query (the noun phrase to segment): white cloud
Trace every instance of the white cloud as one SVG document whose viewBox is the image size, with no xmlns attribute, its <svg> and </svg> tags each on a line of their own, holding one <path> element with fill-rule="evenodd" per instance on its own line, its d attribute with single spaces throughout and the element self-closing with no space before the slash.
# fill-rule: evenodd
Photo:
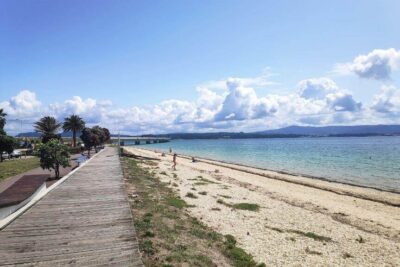
<svg viewBox="0 0 400 267">
<path fill-rule="evenodd" d="M 41 102 L 36 99 L 36 94 L 28 90 L 23 90 L 13 97 L 8 101 L 0 102 L 0 108 L 3 108 L 8 115 L 14 118 L 20 119 L 23 117 L 31 118 L 37 115 L 41 107 Z"/>
<path fill-rule="evenodd" d="M 362 78 L 374 79 L 379 80 L 384 80 L 389 79 L 392 72 L 393 71 L 398 69 L 400 65 L 400 51 L 393 48 L 388 49 L 376 49 L 366 55 L 360 55 L 355 58 L 352 63 L 339 64 L 335 66 L 335 72 L 342 74 L 346 74 L 353 73 L 357 75 Z"/>
<path fill-rule="evenodd" d="M 229 92 L 225 98 L 219 111 L 215 116 L 215 121 L 234 120 L 244 120 L 255 119 L 269 116 L 276 112 L 276 107 L 273 102 L 266 98 L 258 98 L 253 88 L 243 86 L 243 81 L 230 78 L 227 82 L 226 81 Z"/>
<path fill-rule="evenodd" d="M 352 95 L 342 92 L 338 92 L 336 93 L 327 95 L 327 103 L 329 104 L 330 108 L 336 111 L 348 111 L 353 112 L 360 111 L 362 106 L 361 102 L 357 102 L 354 100 Z"/>
<path fill-rule="evenodd" d="M 397 118 L 400 114 L 400 90 L 393 86 L 383 86 L 378 94 L 374 96 L 372 107 L 372 109 L 379 113 L 383 113 L 388 115 L 389 116 L 397 116 Z"/>
<path fill-rule="evenodd" d="M 257 93 L 257 87 L 268 82 L 254 78 L 229 78 L 221 81 L 202 85 L 197 87 L 198 97 L 195 101 L 187 101 L 175 99 L 166 100 L 156 105 L 140 106 L 134 106 L 127 108 L 121 108 L 106 100 L 86 99 L 76 96 L 59 103 L 55 103 L 45 106 L 37 99 L 35 93 L 30 91 L 22 91 L 7 101 L 0 102 L 0 108 L 4 108 L 9 115 L 9 121 L 16 118 L 30 120 L 30 128 L 23 131 L 32 130 L 32 122 L 45 115 L 51 115 L 56 117 L 60 120 L 72 114 L 77 114 L 84 118 L 89 125 L 100 124 L 114 132 L 118 132 L 134 134 L 155 133 L 209 131 L 251 131 L 282 127 L 295 124 L 308 125 L 387 123 L 399 121 L 400 107 L 400 90 L 393 87 L 385 87 L 374 97 L 372 106 L 364 106 L 354 98 L 350 92 L 341 88 L 332 80 L 326 77 L 303 80 L 299 82 L 293 93 L 287 94 L 267 94 L 260 97 Z M 7 124 L 8 130 L 20 131 L 17 125 Z"/>
<path fill-rule="evenodd" d="M 109 101 L 99 101 L 91 98 L 85 99 L 85 100 L 78 96 L 74 96 L 70 99 L 66 100 L 61 104 L 57 103 L 49 105 L 47 112 L 61 120 L 70 114 L 74 114 L 84 116 L 86 121 L 89 123 L 99 123 L 104 118 L 104 114 L 107 112 L 108 108 L 112 106 L 112 103 Z"/>
<path fill-rule="evenodd" d="M 307 99 L 324 99 L 328 93 L 337 92 L 338 88 L 335 82 L 328 78 L 323 77 L 321 78 L 303 80 L 298 83 L 298 92 L 301 97 Z"/>
</svg>

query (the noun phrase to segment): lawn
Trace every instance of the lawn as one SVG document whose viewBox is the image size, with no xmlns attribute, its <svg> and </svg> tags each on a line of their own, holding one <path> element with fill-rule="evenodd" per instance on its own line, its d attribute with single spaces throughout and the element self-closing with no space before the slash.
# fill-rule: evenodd
<svg viewBox="0 0 400 267">
<path fill-rule="evenodd" d="M 6 160 L 0 163 L 0 181 L 6 178 L 22 173 L 40 166 L 39 160 L 40 159 L 36 157 L 32 157 L 30 158 L 26 158 L 11 160 Z"/>
<path fill-rule="evenodd" d="M 135 192 L 128 195 L 131 206 L 136 231 L 143 262 L 145 266 L 161 266 L 165 267 L 174 266 L 220 266 L 251 267 L 266 266 L 265 264 L 256 262 L 253 257 L 238 246 L 234 237 L 230 235 L 223 235 L 208 227 L 199 220 L 189 215 L 187 211 L 191 206 L 178 196 L 178 194 L 159 179 L 152 169 L 141 166 L 137 160 L 126 158 L 122 159 L 124 175 L 127 180 L 127 192 Z"/>
</svg>

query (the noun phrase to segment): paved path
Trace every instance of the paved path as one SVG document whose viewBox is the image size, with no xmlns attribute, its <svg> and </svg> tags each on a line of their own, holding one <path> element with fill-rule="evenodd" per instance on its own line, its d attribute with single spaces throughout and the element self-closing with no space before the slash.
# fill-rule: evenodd
<svg viewBox="0 0 400 267">
<path fill-rule="evenodd" d="M 129 205 L 125 194 L 122 174 L 119 160 L 115 148 L 107 148 L 93 159 L 47 195 L 29 210 L 0 232 L 0 266 L 12 265 L 41 266 L 61 266 L 65 265 L 84 266 L 143 266 L 141 260 Z"/>
</svg>

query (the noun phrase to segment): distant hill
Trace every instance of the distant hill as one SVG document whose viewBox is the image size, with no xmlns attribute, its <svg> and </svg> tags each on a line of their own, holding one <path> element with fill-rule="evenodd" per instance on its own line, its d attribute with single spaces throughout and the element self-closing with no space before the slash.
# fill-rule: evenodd
<svg viewBox="0 0 400 267">
<path fill-rule="evenodd" d="M 320 127 L 298 126 L 291 126 L 274 130 L 269 130 L 258 132 L 256 133 L 263 134 L 290 134 L 312 136 L 326 136 L 349 135 L 400 135 L 400 125 L 362 125 L 358 126 L 328 126 Z"/>
<path fill-rule="evenodd" d="M 400 135 L 400 125 L 362 125 L 358 126 L 329 126 L 319 127 L 297 126 L 291 126 L 278 129 L 255 132 L 250 132 L 246 133 L 242 132 L 226 132 L 204 133 L 174 133 L 158 135 L 144 135 L 147 136 L 168 137 L 174 139 L 218 139 L 222 138 L 227 139 L 256 138 L 285 138 L 308 137 L 316 137 L 327 136 L 331 137 L 340 136 L 370 136 L 393 135 Z"/>
<path fill-rule="evenodd" d="M 222 132 L 200 133 L 174 133 L 155 135 L 141 135 L 148 137 L 148 136 L 165 137 L 176 139 L 232 139 L 255 138 L 289 138 L 313 136 L 313 137 L 330 136 L 332 137 L 337 136 L 368 136 L 391 135 L 400 135 L 400 125 L 360 125 L 356 126 L 328 126 L 320 127 L 298 126 L 291 126 L 283 128 L 256 132 Z M 35 132 L 19 133 L 16 137 L 39 137 L 39 134 Z M 70 132 L 62 133 L 62 137 L 72 137 L 72 133 Z M 133 135 L 120 135 L 120 137 L 133 137 Z M 112 137 L 118 137 L 118 134 L 111 134 Z M 76 134 L 79 138 L 80 133 Z"/>
<path fill-rule="evenodd" d="M 255 138 L 289 138 L 302 137 L 302 135 L 288 134 L 262 134 L 258 133 L 230 132 L 216 132 L 212 133 L 175 133 L 156 135 L 141 135 L 144 137 L 165 137 L 173 139 L 234 139 Z"/>
</svg>

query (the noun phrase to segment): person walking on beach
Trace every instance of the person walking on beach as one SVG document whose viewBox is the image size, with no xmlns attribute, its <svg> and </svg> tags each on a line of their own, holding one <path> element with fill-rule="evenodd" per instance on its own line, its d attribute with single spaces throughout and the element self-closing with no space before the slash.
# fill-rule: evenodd
<svg viewBox="0 0 400 267">
<path fill-rule="evenodd" d="M 175 152 L 173 155 L 173 167 L 172 165 L 173 170 L 176 170 L 176 166 L 177 162 L 176 161 L 177 155 Z"/>
</svg>

